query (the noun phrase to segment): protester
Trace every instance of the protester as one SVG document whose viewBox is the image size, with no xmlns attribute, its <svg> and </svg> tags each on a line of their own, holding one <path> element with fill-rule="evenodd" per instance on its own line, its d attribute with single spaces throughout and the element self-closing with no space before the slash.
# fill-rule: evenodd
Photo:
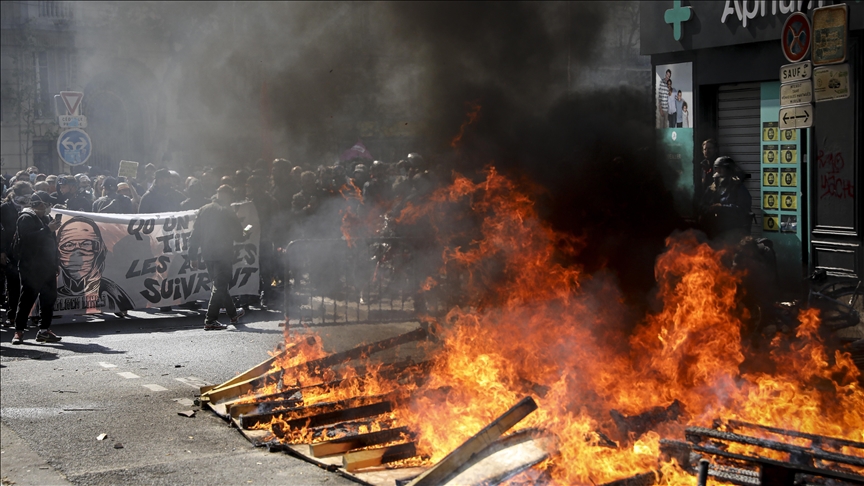
<svg viewBox="0 0 864 486">
<path fill-rule="evenodd" d="M 102 183 L 103 191 L 103 196 L 96 200 L 93 204 L 92 212 L 101 213 L 126 214 L 132 214 L 137 212 L 137 208 L 134 207 L 132 200 L 128 197 L 117 192 L 118 188 L 118 183 L 116 178 L 109 176 L 104 179 Z"/>
<path fill-rule="evenodd" d="M 188 256 L 193 271 L 198 268 L 199 251 L 210 278 L 211 295 L 205 318 L 204 330 L 222 330 L 228 328 L 217 320 L 221 308 L 225 308 L 231 324 L 236 326 L 245 312 L 242 308 L 237 310 L 229 293 L 234 255 L 234 241 L 241 241 L 244 237 L 240 221 L 231 206 L 234 198 L 234 190 L 229 186 L 223 185 L 218 188 L 215 201 L 204 206 L 199 210 L 189 243 Z"/>
<path fill-rule="evenodd" d="M 722 155 L 715 160 L 713 167 L 713 182 L 704 193 L 700 206 L 700 222 L 709 237 L 725 239 L 736 242 L 749 234 L 750 222 L 750 210 L 752 202 L 750 195 L 743 182 L 736 174 L 736 165 L 733 159 Z"/>
<path fill-rule="evenodd" d="M 22 344 L 30 311 L 38 298 L 40 305 L 40 329 L 36 335 L 36 342 L 58 342 L 62 339 L 55 335 L 50 329 L 53 317 L 53 310 L 57 295 L 57 275 L 60 268 L 58 246 L 55 233 L 61 223 L 59 218 L 52 220 L 49 216 L 54 200 L 47 192 L 36 192 L 31 195 L 29 207 L 22 210 L 16 225 L 19 242 L 12 244 L 18 248 L 15 252 L 19 259 L 18 266 L 21 277 L 21 291 L 16 317 L 13 344 Z"/>
<path fill-rule="evenodd" d="M 152 187 L 142 196 L 138 212 L 143 214 L 160 213 L 180 210 L 181 203 L 186 199 L 184 195 L 172 187 L 172 177 L 168 169 L 160 169 L 155 172 Z"/>
<path fill-rule="evenodd" d="M 141 198 L 134 185 L 127 182 L 119 182 L 117 188 L 117 193 L 124 196 L 128 197 L 132 202 L 132 213 L 137 212 L 137 208 L 139 207 Z"/>
<path fill-rule="evenodd" d="M 278 205 L 275 199 L 266 192 L 266 179 L 258 176 L 251 176 L 246 181 L 246 198 L 254 204 L 258 217 L 260 230 L 259 247 L 259 272 L 262 292 L 261 305 L 266 308 L 273 296 L 271 286 L 273 279 L 274 242 L 273 237 L 273 219 L 277 213 Z"/>
<path fill-rule="evenodd" d="M 50 188 L 46 191 L 50 194 L 52 194 L 57 191 L 56 184 L 58 177 L 57 175 L 48 175 L 45 180 L 48 184 Z"/>
<path fill-rule="evenodd" d="M 205 195 L 202 183 L 197 179 L 192 179 L 186 191 L 187 199 L 181 202 L 180 209 L 183 210 L 192 210 L 199 209 L 209 202 L 209 198 Z"/>
<path fill-rule="evenodd" d="M 30 183 L 26 181 L 19 181 L 14 184 L 5 200 L 0 207 L 0 227 L 2 231 L 0 254 L 0 264 L 3 268 L 3 276 L 7 293 L 7 321 L 3 323 L 10 326 L 14 325 L 20 293 L 21 284 L 18 269 L 18 257 L 13 253 L 12 242 L 17 228 L 16 224 L 18 217 L 23 209 L 29 205 L 31 196 L 34 192 Z"/>
</svg>

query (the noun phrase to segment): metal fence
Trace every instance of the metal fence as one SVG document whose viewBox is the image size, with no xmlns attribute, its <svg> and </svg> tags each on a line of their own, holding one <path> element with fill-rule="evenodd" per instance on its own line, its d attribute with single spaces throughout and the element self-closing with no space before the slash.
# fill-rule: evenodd
<svg viewBox="0 0 864 486">
<path fill-rule="evenodd" d="M 446 275 L 440 275 L 440 249 L 436 251 L 428 246 L 428 242 L 415 238 L 377 238 L 352 239 L 350 243 L 343 239 L 307 239 L 290 241 L 281 260 L 283 264 L 284 311 L 290 325 L 320 325 L 349 323 L 411 321 L 422 315 L 440 316 L 448 310 L 456 294 L 448 283 Z"/>
</svg>

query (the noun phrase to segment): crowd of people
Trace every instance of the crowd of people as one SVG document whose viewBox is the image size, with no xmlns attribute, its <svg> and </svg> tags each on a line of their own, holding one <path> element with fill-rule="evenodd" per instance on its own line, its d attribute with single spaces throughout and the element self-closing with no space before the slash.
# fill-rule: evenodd
<svg viewBox="0 0 864 486">
<path fill-rule="evenodd" d="M 262 306 L 268 306 L 274 297 L 271 283 L 281 277 L 276 252 L 290 241 L 303 238 L 337 238 L 342 236 L 342 221 L 347 207 L 358 220 L 397 211 L 411 200 L 429 192 L 437 180 L 421 155 L 413 153 L 394 164 L 358 159 L 315 168 L 280 158 L 270 162 L 260 159 L 245 168 L 203 167 L 184 177 L 174 170 L 149 164 L 144 166 L 135 179 L 97 174 L 94 168 L 74 175 L 41 174 L 38 168 L 31 167 L 3 180 L 0 262 L 3 269 L 6 316 L 4 325 L 16 327 L 15 342 L 21 342 L 35 299 L 39 295 L 41 304 L 37 342 L 55 342 L 61 339 L 50 331 L 53 298 L 46 282 L 56 277 L 56 271 L 30 272 L 28 265 L 38 260 L 43 267 L 52 268 L 57 255 L 56 222 L 49 216 L 52 208 L 95 213 L 146 214 L 198 210 L 212 203 L 228 204 L 245 200 L 253 202 L 258 215 L 260 228 L 259 264 L 262 287 Z M 204 327 L 218 328 L 212 308 Z M 202 254 L 206 254 L 206 242 L 215 240 L 212 235 L 203 237 Z M 224 295 L 219 299 L 224 309 Z M 218 234 L 221 228 L 210 228 Z M 21 228 L 22 221 L 30 226 Z"/>
</svg>

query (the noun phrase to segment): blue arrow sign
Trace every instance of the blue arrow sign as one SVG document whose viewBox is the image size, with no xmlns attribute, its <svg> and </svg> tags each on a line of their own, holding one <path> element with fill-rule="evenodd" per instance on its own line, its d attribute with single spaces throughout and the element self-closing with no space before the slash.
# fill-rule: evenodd
<svg viewBox="0 0 864 486">
<path fill-rule="evenodd" d="M 62 132 L 58 138 L 57 147 L 58 153 L 61 159 L 69 165 L 74 166 L 84 164 L 89 158 L 92 152 L 92 144 L 89 135 L 81 129 L 74 128 Z"/>
</svg>

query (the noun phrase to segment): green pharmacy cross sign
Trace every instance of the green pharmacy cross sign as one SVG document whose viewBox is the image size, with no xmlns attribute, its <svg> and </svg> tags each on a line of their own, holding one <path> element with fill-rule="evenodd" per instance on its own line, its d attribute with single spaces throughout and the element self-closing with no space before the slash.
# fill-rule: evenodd
<svg viewBox="0 0 864 486">
<path fill-rule="evenodd" d="M 681 0 L 674 0 L 672 8 L 665 11 L 664 16 L 664 21 L 668 24 L 673 24 L 673 36 L 676 41 L 680 41 L 682 34 L 682 23 L 688 21 L 692 18 L 692 7 L 682 7 Z"/>
</svg>

